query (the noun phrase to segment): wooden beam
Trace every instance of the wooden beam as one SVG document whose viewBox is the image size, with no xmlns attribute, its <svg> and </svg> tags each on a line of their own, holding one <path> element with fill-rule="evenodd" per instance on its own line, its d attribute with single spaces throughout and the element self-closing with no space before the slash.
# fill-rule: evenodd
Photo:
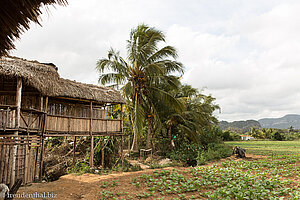
<svg viewBox="0 0 300 200">
<path fill-rule="evenodd" d="M 102 141 L 101 154 L 101 164 L 103 170 L 104 168 L 104 154 L 105 144 L 104 137 L 102 137 Z"/>
<path fill-rule="evenodd" d="M 21 107 L 22 89 L 22 78 L 18 77 L 17 80 L 16 97 L 15 104 L 17 108 L 16 107 L 15 124 L 15 128 L 18 129 L 20 125 L 20 111 Z M 10 187 L 12 187 L 15 182 L 16 166 L 17 149 L 17 145 L 14 145 L 12 151 L 13 149 L 13 155 L 11 169 L 11 174 Z M 16 131 L 15 130 L 14 135 L 18 135 L 18 131 Z"/>
<path fill-rule="evenodd" d="M 22 89 L 22 79 L 18 77 L 17 80 L 16 98 L 16 108 L 17 106 L 16 110 L 15 123 L 17 129 L 20 125 L 20 113 L 21 105 Z"/>
<path fill-rule="evenodd" d="M 73 148 L 73 166 L 75 163 L 75 156 L 76 146 L 76 142 L 77 138 L 75 135 L 74 139 Z"/>
<path fill-rule="evenodd" d="M 44 136 L 46 128 L 47 115 L 48 103 L 48 95 L 45 99 L 44 109 L 45 115 L 44 113 L 44 117 L 43 121 L 44 120 L 42 128 L 41 141 L 41 145 L 40 162 L 40 169 L 39 176 L 40 182 L 42 182 L 42 178 L 43 166 L 43 162 L 44 146 Z"/>
<path fill-rule="evenodd" d="M 93 104 L 91 100 L 90 105 L 90 129 L 89 127 L 90 131 L 91 142 L 90 146 L 91 144 L 90 153 L 90 168 L 93 168 L 94 151 L 94 138 L 92 129 L 93 115 Z"/>
<path fill-rule="evenodd" d="M 42 167 L 40 165 L 41 164 L 41 160 L 40 159 L 41 159 L 41 145 L 39 145 L 37 146 L 37 156 L 36 156 L 36 164 L 37 164 L 36 168 L 35 168 L 35 179 L 38 179 L 39 178 L 39 174 L 40 174 L 40 168 Z M 43 115 L 39 115 L 39 129 L 40 129 L 40 133 L 38 132 L 38 135 L 42 134 L 42 129 L 43 129 L 43 120 L 44 118 L 43 118 Z M 40 105 L 39 105 L 39 110 L 40 110 L 40 112 L 43 112 L 43 108 L 44 108 L 44 99 L 43 96 L 40 96 Z M 40 140 L 41 140 L 41 137 L 40 137 Z M 40 144 L 41 144 L 41 141 L 40 141 Z"/>
<path fill-rule="evenodd" d="M 121 118 L 120 124 L 121 134 L 122 132 L 121 139 L 121 166 L 123 171 L 123 104 L 121 104 L 121 114 L 120 118 Z"/>
</svg>

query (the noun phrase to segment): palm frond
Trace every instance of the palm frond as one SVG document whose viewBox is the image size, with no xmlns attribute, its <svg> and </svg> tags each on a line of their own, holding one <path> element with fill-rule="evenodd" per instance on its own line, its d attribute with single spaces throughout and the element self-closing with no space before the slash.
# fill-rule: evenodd
<svg viewBox="0 0 300 200">
<path fill-rule="evenodd" d="M 107 73 L 105 74 L 101 74 L 99 78 L 98 82 L 103 85 L 114 83 L 117 85 L 124 84 L 126 82 L 126 78 L 121 75 L 122 74 L 116 73 Z"/>
<path fill-rule="evenodd" d="M 122 90 L 125 97 L 126 95 L 127 99 L 130 99 L 132 95 L 133 97 L 134 93 L 133 95 L 133 90 L 132 83 L 131 82 L 127 82 L 122 88 Z"/>
<path fill-rule="evenodd" d="M 0 28 L 1 26 L 0 33 L 0 56 L 8 54 L 9 50 L 15 49 L 14 41 L 19 38 L 24 31 L 29 29 L 31 22 L 37 23 L 37 24 L 41 25 L 39 16 L 43 13 L 41 8 L 52 4 L 52 5 L 56 4 L 65 6 L 68 4 L 66 0 L 2 0 L 0 4 Z"/>
<path fill-rule="evenodd" d="M 148 58 L 148 63 L 151 63 L 159 61 L 169 57 L 171 57 L 175 59 L 178 57 L 177 52 L 175 48 L 171 46 L 166 46 L 161 49 L 157 51 L 152 55 Z"/>
<path fill-rule="evenodd" d="M 163 102 L 167 102 L 178 111 L 180 112 L 183 111 L 184 108 L 180 101 L 179 101 L 167 92 L 158 88 L 154 87 L 149 87 L 149 88 L 152 92 L 153 95 L 155 95 L 155 99 L 156 98 Z"/>
</svg>

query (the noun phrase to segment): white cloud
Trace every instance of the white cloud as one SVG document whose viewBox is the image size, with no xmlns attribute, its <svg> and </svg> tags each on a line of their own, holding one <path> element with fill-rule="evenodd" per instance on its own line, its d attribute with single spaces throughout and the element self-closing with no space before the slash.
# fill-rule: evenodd
<svg viewBox="0 0 300 200">
<path fill-rule="evenodd" d="M 184 63 L 187 72 L 184 77 L 184 81 L 198 88 L 206 87 L 205 92 L 215 96 L 222 109 L 219 119 L 234 120 L 267 117 L 277 117 L 290 113 L 300 113 L 299 89 L 300 59 L 298 55 L 300 51 L 300 3 L 296 0 L 250 0 L 232 0 L 228 1 L 218 0 L 204 1 L 194 0 L 184 1 L 158 0 L 148 1 L 126 0 L 89 0 L 88 3 L 77 0 L 71 0 L 68 7 L 59 7 L 52 9 L 49 18 L 43 14 L 43 27 L 32 25 L 31 29 L 23 35 L 20 41 L 16 42 L 18 50 L 13 52 L 14 55 L 43 62 L 52 62 L 58 66 L 62 77 L 89 83 L 97 83 L 98 75 L 95 70 L 96 61 L 100 58 L 106 57 L 107 51 L 110 47 L 120 50 L 122 55 L 126 55 L 126 44 L 131 28 L 143 22 L 162 30 L 166 33 L 167 43 L 176 47 L 179 52 L 179 61 Z"/>
</svg>

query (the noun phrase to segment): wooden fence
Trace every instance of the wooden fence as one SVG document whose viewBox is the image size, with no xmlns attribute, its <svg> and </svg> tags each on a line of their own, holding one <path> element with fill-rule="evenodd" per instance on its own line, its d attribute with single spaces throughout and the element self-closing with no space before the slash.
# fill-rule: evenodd
<svg viewBox="0 0 300 200">
<path fill-rule="evenodd" d="M 81 133 L 92 132 L 94 136 L 96 134 L 101 134 L 105 135 L 106 134 L 119 133 L 122 131 L 121 128 L 121 119 L 92 119 L 92 130 L 90 130 L 90 126 L 91 120 L 90 118 L 78 117 L 69 116 L 47 115 L 46 122 L 46 134 L 55 132 L 60 133 L 67 133 L 72 134 L 72 133 L 76 134 Z"/>
<path fill-rule="evenodd" d="M 12 185 L 11 184 L 12 175 L 15 174 L 15 180 L 22 179 L 24 184 L 30 183 L 34 181 L 39 174 L 39 165 L 38 163 L 40 159 L 39 157 L 40 155 L 39 151 L 40 151 L 40 136 L 27 136 L 5 135 L 0 136 L 0 183 L 4 183 L 8 185 Z"/>
<path fill-rule="evenodd" d="M 10 106 L 0 105 L 0 129 L 4 130 L 5 131 L 10 129 L 14 129 L 15 127 L 15 113 L 16 107 Z"/>
<path fill-rule="evenodd" d="M 20 126 L 19 128 L 26 131 L 41 131 L 44 122 L 43 119 L 43 112 L 33 109 L 21 109 L 20 116 Z M 16 128 L 16 108 L 15 106 L 5 105 L 0 105 L 0 130 L 6 131 L 11 130 L 15 130 Z"/>
</svg>

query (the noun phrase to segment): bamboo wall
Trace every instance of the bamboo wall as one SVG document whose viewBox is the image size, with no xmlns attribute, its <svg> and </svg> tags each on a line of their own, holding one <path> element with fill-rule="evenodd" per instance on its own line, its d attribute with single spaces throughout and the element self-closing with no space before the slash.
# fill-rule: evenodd
<svg viewBox="0 0 300 200">
<path fill-rule="evenodd" d="M 41 130 L 41 128 L 43 121 L 41 114 L 38 114 L 32 113 L 29 111 L 21 111 L 20 124 L 20 128 L 24 129 L 25 130 Z M 0 130 L 4 130 L 14 129 L 15 127 L 15 110 L 11 108 L 2 108 L 2 110 L 0 105 Z"/>
<path fill-rule="evenodd" d="M 40 148 L 40 138 L 37 136 L 29 136 L 31 137 L 23 136 L 15 136 L 11 135 L 4 137 L 0 137 L 0 183 L 4 183 L 10 186 L 11 182 L 12 170 L 13 166 L 14 154 L 14 148 L 16 148 L 15 170 L 15 180 L 22 179 L 24 184 L 30 183 L 34 181 L 36 176 L 38 175 L 39 171 L 37 167 L 38 157 Z"/>
<path fill-rule="evenodd" d="M 43 122 L 43 119 L 41 114 L 32 113 L 29 111 L 21 111 L 21 114 L 22 116 L 20 120 L 20 128 L 21 128 L 25 130 L 29 129 L 27 130 L 31 131 L 29 130 L 41 131 Z"/>
<path fill-rule="evenodd" d="M 57 133 L 83 135 L 89 135 L 90 132 L 97 135 L 102 134 L 106 134 L 121 133 L 121 119 L 106 119 L 105 108 L 102 106 L 93 106 L 92 111 L 92 130 L 90 130 L 91 116 L 91 109 L 89 104 L 77 103 L 63 100 L 51 99 L 48 104 L 46 123 L 46 133 Z"/>
<path fill-rule="evenodd" d="M 16 91 L 17 83 L 16 85 L 17 80 L 2 76 L 0 76 L 0 105 L 15 105 L 16 96 Z M 36 89 L 29 86 L 25 84 L 23 84 L 22 92 L 21 107 L 24 108 L 40 109 L 40 94 Z"/>
<path fill-rule="evenodd" d="M 77 133 L 87 134 L 90 130 L 90 119 L 86 118 L 77 118 L 73 117 L 61 116 L 48 115 L 46 119 L 46 133 L 53 132 L 69 133 L 71 134 L 72 132 Z M 106 133 L 110 133 L 121 132 L 121 120 L 117 119 L 93 119 L 92 122 L 92 130 L 93 134 L 101 133 L 105 134 Z"/>
<path fill-rule="evenodd" d="M 5 107 L 1 108 L 0 109 L 0 129 L 6 130 L 7 129 L 11 129 L 15 128 L 15 110 L 13 110 L 9 108 L 3 108 Z"/>
</svg>

